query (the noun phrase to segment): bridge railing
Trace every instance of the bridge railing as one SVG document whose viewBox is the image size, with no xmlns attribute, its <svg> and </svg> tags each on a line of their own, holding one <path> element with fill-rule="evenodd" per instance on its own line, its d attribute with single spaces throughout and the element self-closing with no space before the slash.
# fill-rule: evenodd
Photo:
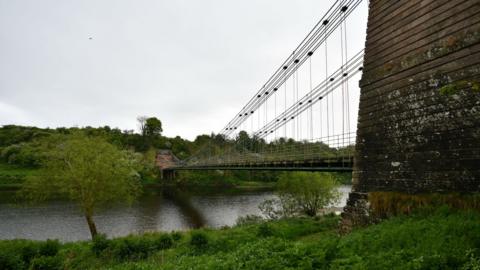
<svg viewBox="0 0 480 270">
<path fill-rule="evenodd" d="M 321 162 L 337 162 L 346 161 L 350 162 L 353 155 L 353 150 L 356 137 L 354 133 L 327 136 L 320 139 L 305 140 L 300 143 L 290 144 L 286 143 L 274 145 L 275 143 L 265 146 L 264 149 L 259 149 L 255 152 L 249 151 L 245 148 L 241 151 L 215 156 L 206 157 L 198 160 L 193 160 L 186 164 L 181 165 L 184 167 L 193 166 L 197 167 L 206 166 L 257 166 L 263 164 L 272 164 L 276 163 L 281 164 L 304 162 L 316 163 Z"/>
</svg>

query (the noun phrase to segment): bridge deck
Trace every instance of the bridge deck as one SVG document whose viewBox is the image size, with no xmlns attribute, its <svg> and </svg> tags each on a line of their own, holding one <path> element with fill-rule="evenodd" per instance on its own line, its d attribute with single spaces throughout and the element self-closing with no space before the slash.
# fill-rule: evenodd
<svg viewBox="0 0 480 270">
<path fill-rule="evenodd" d="M 182 165 L 175 166 L 165 169 L 168 170 L 259 170 L 282 171 L 320 171 L 343 172 L 352 171 L 353 163 L 353 157 L 349 157 L 347 158 L 342 158 L 318 160 L 279 161 L 249 162 L 239 162 L 225 163 L 225 162 Z"/>
</svg>

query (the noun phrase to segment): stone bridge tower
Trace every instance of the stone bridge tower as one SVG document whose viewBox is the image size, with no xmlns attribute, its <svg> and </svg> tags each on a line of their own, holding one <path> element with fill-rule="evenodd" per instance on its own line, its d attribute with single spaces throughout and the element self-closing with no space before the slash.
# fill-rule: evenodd
<svg viewBox="0 0 480 270">
<path fill-rule="evenodd" d="M 344 223 L 348 226 L 361 223 L 368 207 L 368 194 L 375 191 L 393 191 L 412 194 L 425 193 L 480 192 L 480 0 L 370 0 L 368 25 L 363 76 L 360 82 L 361 92 L 353 181 L 354 187 L 344 212 Z"/>
</svg>

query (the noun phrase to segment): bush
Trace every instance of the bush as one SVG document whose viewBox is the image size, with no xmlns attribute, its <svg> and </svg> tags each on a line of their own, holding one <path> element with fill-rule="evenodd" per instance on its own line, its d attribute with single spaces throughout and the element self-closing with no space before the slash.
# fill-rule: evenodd
<svg viewBox="0 0 480 270">
<path fill-rule="evenodd" d="M 161 250 L 168 249 L 172 247 L 173 245 L 173 240 L 171 236 L 167 234 L 162 234 L 162 235 L 158 237 L 155 241 L 154 246 L 155 244 L 156 249 Z"/>
<path fill-rule="evenodd" d="M 467 255 L 469 259 L 466 264 L 463 265 L 462 270 L 480 270 L 480 258 L 475 256 L 474 251 L 472 250 L 468 250 L 467 253 Z"/>
<path fill-rule="evenodd" d="M 269 224 L 265 223 L 261 224 L 260 224 L 257 229 L 257 236 L 262 237 L 269 237 L 274 235 L 274 232 L 272 228 Z"/>
<path fill-rule="evenodd" d="M 8 252 L 5 250 L 1 250 L 0 248 L 0 269 L 5 270 L 12 270 L 23 269 L 24 265 L 21 258 L 16 254 L 12 252 Z"/>
<path fill-rule="evenodd" d="M 287 201 L 285 200 L 281 200 L 277 198 L 273 199 L 268 199 L 262 202 L 258 207 L 264 216 L 268 219 L 272 220 L 276 220 L 282 218 L 286 218 L 294 216 L 294 211 L 291 210 L 295 208 L 293 208 L 287 205 Z M 284 198 L 286 197 L 281 197 Z"/>
<path fill-rule="evenodd" d="M 92 252 L 98 256 L 105 250 L 110 246 L 110 240 L 107 239 L 106 235 L 102 234 L 99 234 L 95 236 L 92 241 L 92 248 L 91 246 Z"/>
<path fill-rule="evenodd" d="M 152 251 L 154 250 L 154 246 L 152 241 L 148 239 L 144 238 L 138 238 L 134 239 L 124 239 L 117 242 L 114 246 L 114 253 L 116 258 L 120 260 L 131 259 L 143 259 L 149 256 Z"/>
<path fill-rule="evenodd" d="M 310 216 L 315 216 L 319 210 L 335 203 L 340 199 L 340 193 L 337 189 L 337 183 L 332 174 L 328 173 L 293 172 L 295 173 L 286 173 L 282 174 L 277 184 L 279 195 L 284 211 L 292 206 L 293 206 L 292 211 Z"/>
<path fill-rule="evenodd" d="M 41 257 L 37 257 L 33 259 L 30 267 L 31 270 L 59 270 L 63 268 L 61 259 L 58 257 L 47 257 L 43 256 Z"/>
<path fill-rule="evenodd" d="M 16 155 L 20 152 L 21 148 L 21 146 L 19 145 L 13 144 L 15 145 L 6 146 L 8 147 L 3 148 L 0 155 L 3 160 L 4 161 L 10 163 L 14 160 Z"/>
<path fill-rule="evenodd" d="M 192 246 L 196 249 L 199 250 L 207 247 L 208 245 L 208 238 L 205 233 L 199 231 L 195 231 L 191 233 L 190 245 Z"/>
<path fill-rule="evenodd" d="M 29 265 L 32 260 L 39 252 L 38 247 L 30 243 L 25 245 L 21 248 L 21 257 L 25 264 Z"/>
<path fill-rule="evenodd" d="M 181 240 L 182 238 L 182 234 L 179 232 L 173 232 L 171 235 L 171 236 L 173 240 L 173 241 L 177 242 Z"/>
<path fill-rule="evenodd" d="M 55 256 L 58 252 L 60 248 L 60 244 L 58 240 L 54 240 L 48 239 L 48 240 L 42 243 L 39 247 L 39 255 L 44 256 Z"/>
<path fill-rule="evenodd" d="M 247 216 L 242 216 L 238 218 L 237 217 L 236 224 L 238 226 L 240 226 L 258 224 L 265 220 L 261 216 L 255 215 L 245 215 Z"/>
</svg>

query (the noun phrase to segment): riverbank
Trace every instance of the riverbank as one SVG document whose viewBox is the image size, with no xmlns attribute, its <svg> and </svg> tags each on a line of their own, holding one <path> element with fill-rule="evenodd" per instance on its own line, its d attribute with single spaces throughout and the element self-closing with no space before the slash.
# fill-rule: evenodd
<svg viewBox="0 0 480 270">
<path fill-rule="evenodd" d="M 150 177 L 146 177 L 140 181 L 142 181 L 142 185 L 146 188 L 174 187 L 177 186 L 187 188 L 225 188 L 241 190 L 273 190 L 275 186 L 275 182 L 255 181 L 233 181 L 227 182 L 197 181 L 187 182 L 189 181 L 166 183 L 161 183 L 161 180 Z M 31 168 L 22 167 L 0 162 L 0 191 L 12 191 L 20 189 L 27 176 L 34 174 L 38 170 Z"/>
<path fill-rule="evenodd" d="M 246 223 L 234 227 L 215 230 L 203 229 L 166 234 L 152 233 L 109 240 L 98 238 L 95 242 L 87 241 L 63 244 L 51 241 L 39 242 L 22 240 L 0 241 L 0 269 L 7 269 L 83 269 L 287 269 L 478 269 L 480 262 L 480 214 L 476 212 L 457 211 L 446 208 L 441 208 L 431 212 L 421 212 L 408 217 L 396 217 L 366 228 L 358 229 L 349 234 L 341 236 L 337 232 L 339 217 L 331 215 L 314 219 L 300 218 L 260 223 Z"/>
<path fill-rule="evenodd" d="M 27 176 L 35 173 L 35 169 L 26 168 L 8 164 L 0 162 L 0 190 L 15 190 L 19 189 L 25 180 Z"/>
<path fill-rule="evenodd" d="M 204 184 L 192 183 L 161 183 L 149 181 L 142 184 L 147 188 L 165 188 L 163 187 L 172 188 L 188 189 L 199 190 L 217 189 L 221 188 L 223 189 L 242 190 L 248 191 L 249 190 L 256 190 L 260 191 L 265 190 L 275 190 L 276 182 L 251 181 L 237 181 L 233 183 L 208 183 Z"/>
</svg>

